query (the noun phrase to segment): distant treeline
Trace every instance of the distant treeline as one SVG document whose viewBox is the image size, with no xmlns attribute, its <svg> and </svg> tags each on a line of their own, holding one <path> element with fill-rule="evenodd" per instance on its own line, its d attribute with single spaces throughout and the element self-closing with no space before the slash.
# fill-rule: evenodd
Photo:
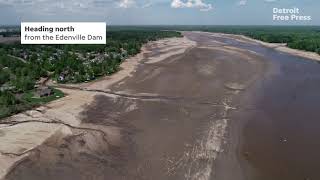
<svg viewBox="0 0 320 180">
<path fill-rule="evenodd" d="M 320 54 L 320 27 L 309 27 L 303 26 L 305 27 L 289 26 L 282 27 L 270 26 L 264 27 L 228 27 L 230 28 L 223 27 L 209 28 L 204 31 L 217 32 L 236 34 L 240 34 L 259 40 L 272 43 L 286 43 L 288 47 L 308 51 L 315 52 Z"/>
<path fill-rule="evenodd" d="M 0 36 L 6 37 L 19 36 L 20 34 L 21 33 L 17 31 L 14 31 L 10 32 L 0 32 Z"/>
<path fill-rule="evenodd" d="M 198 31 L 215 32 L 233 34 L 238 34 L 243 35 L 259 40 L 272 43 L 286 43 L 288 47 L 308 51 L 315 52 L 320 54 L 320 26 L 212 26 L 200 25 L 196 26 L 188 25 L 184 25 L 180 26 L 145 26 L 144 28 L 149 30 L 156 29 L 172 30 L 189 31 Z M 123 26 L 114 26 L 113 29 L 119 29 L 126 28 L 139 29 L 143 28 L 140 26 L 133 26 L 129 27 Z"/>
</svg>

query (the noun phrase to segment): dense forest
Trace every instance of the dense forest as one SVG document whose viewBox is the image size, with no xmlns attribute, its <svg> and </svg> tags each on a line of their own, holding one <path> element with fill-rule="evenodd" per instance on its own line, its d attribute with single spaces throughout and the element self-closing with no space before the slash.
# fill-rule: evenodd
<svg viewBox="0 0 320 180">
<path fill-rule="evenodd" d="M 173 37 L 181 37 L 180 33 L 172 31 L 146 30 L 114 30 L 107 33 L 106 45 L 21 45 L 20 43 L 12 44 L 0 44 L 0 118 L 29 108 L 35 106 L 54 98 L 46 97 L 41 100 L 33 98 L 32 97 L 36 90 L 35 88 L 38 82 L 42 79 L 49 78 L 59 83 L 76 83 L 89 81 L 105 75 L 109 75 L 119 70 L 119 65 L 128 57 L 139 53 L 143 44 L 152 41 L 162 38 Z M 56 97 L 62 97 L 61 92 L 54 90 Z"/>
</svg>

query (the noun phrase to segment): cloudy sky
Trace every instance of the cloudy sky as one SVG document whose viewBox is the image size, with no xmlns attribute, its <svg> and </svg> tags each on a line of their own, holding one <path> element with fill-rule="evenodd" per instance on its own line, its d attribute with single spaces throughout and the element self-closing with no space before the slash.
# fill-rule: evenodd
<svg viewBox="0 0 320 180">
<path fill-rule="evenodd" d="M 296 25 L 320 25 L 320 14 L 319 10 L 320 4 L 320 0 L 0 0 L 0 24 L 18 24 L 22 21 L 105 21 L 109 24 L 114 25 L 196 25 L 267 25 L 273 24 Z M 300 10 L 300 15 L 305 15 L 312 16 L 312 21 L 305 22 L 301 21 L 297 22 L 276 22 L 272 21 L 272 10 L 274 7 L 281 8 L 287 8 L 298 7 Z"/>
</svg>

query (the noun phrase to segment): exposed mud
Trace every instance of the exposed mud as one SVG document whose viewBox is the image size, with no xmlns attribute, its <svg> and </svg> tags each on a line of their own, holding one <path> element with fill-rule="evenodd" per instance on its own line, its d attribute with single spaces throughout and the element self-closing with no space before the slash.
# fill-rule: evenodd
<svg viewBox="0 0 320 180">
<path fill-rule="evenodd" d="M 223 152 L 223 145 L 226 141 L 225 136 L 230 119 L 229 113 L 237 108 L 232 106 L 232 99 L 239 94 L 239 89 L 244 90 L 263 74 L 266 65 L 258 55 L 235 49 L 226 49 L 213 41 L 209 45 L 218 47 L 214 48 L 203 48 L 208 46 L 202 42 L 201 37 L 194 33 L 187 33 L 186 37 L 195 40 L 183 39 L 164 40 L 145 46 L 143 53 L 130 59 L 130 65 L 123 64 L 124 70 L 117 76 L 78 86 L 66 86 L 63 90 L 71 95 L 66 98 L 51 104 L 46 108 L 29 114 L 30 120 L 26 120 L 25 116 L 13 118 L 5 128 L 35 123 L 38 128 L 40 124 L 58 126 L 51 136 L 45 131 L 43 137 L 31 151 L 27 152 L 28 156 L 23 159 L 11 169 L 6 179 L 98 179 L 155 179 L 200 179 L 207 180 L 212 178 L 215 173 L 214 165 L 219 153 Z M 71 111 L 64 114 L 59 114 L 67 109 Z M 82 101 L 73 101 L 82 96 Z M 91 98 L 84 99 L 86 95 Z M 72 101 L 73 106 L 68 106 Z"/>
<path fill-rule="evenodd" d="M 61 87 L 69 96 L 44 107 L 17 115 L 3 122 L 0 128 L 0 166 L 5 168 L 2 174 L 8 173 L 5 179 L 15 180 L 22 179 L 38 180 L 47 179 L 85 180 L 89 179 L 100 180 L 110 179 L 115 180 L 208 180 L 215 179 L 222 180 L 291 179 L 320 179 L 316 170 L 319 165 L 317 161 L 319 146 L 311 139 L 319 136 L 315 124 L 317 118 L 316 105 L 318 87 L 314 81 L 318 79 L 320 70 L 315 63 L 277 52 L 244 38 L 224 36 L 217 34 L 194 32 L 184 32 L 185 38 L 179 39 L 168 39 L 148 44 L 144 48 L 143 52 L 122 66 L 124 70 L 112 77 L 108 77 L 94 82 L 73 86 Z M 310 95 L 299 95 L 306 90 Z M 302 134 L 300 128 L 304 127 Z"/>
</svg>

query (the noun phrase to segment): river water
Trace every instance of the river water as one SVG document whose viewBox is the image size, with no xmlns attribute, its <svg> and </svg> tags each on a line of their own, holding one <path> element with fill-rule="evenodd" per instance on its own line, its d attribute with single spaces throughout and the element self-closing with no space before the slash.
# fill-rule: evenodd
<svg viewBox="0 0 320 180">
<path fill-rule="evenodd" d="M 270 62 L 271 67 L 262 80 L 255 85 L 255 92 L 247 95 L 256 99 L 250 104 L 242 104 L 244 111 L 250 112 L 245 117 L 246 123 L 241 131 L 242 136 L 240 142 L 240 161 L 245 161 L 249 164 L 250 168 L 243 168 L 245 176 L 249 179 L 268 180 L 307 180 L 320 179 L 320 174 L 319 170 L 320 164 L 320 142 L 318 139 L 320 136 L 320 113 L 319 109 L 320 97 L 320 64 L 316 61 L 294 56 L 268 48 L 257 45 L 240 42 L 227 38 L 219 38 L 215 39 L 227 44 L 256 52 L 263 56 L 265 60 Z"/>
</svg>

